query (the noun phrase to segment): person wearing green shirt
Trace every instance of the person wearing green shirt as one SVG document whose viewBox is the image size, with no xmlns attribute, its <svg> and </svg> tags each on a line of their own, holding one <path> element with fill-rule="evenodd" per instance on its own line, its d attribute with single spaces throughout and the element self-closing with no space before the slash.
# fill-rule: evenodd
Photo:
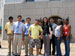
<svg viewBox="0 0 75 56">
<path fill-rule="evenodd" d="M 39 49 L 41 45 L 40 40 L 41 39 L 39 35 L 40 31 L 42 36 L 43 36 L 43 31 L 41 27 L 41 26 L 38 25 L 39 21 L 40 20 L 36 19 L 35 20 L 34 24 L 30 26 L 28 33 L 29 33 L 29 37 L 31 38 L 30 42 L 31 54 L 30 56 L 33 56 L 33 49 L 35 46 L 36 44 L 36 50 L 38 56 L 39 54 Z"/>
</svg>

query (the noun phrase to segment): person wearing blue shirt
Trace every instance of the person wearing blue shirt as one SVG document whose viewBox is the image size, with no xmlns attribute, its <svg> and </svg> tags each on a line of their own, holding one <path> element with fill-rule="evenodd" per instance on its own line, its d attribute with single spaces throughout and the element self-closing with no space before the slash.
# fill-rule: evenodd
<svg viewBox="0 0 75 56">
<path fill-rule="evenodd" d="M 22 41 L 22 38 L 24 38 L 24 34 L 25 28 L 24 30 L 24 25 L 21 21 L 22 17 L 21 15 L 18 15 L 17 19 L 18 17 L 18 21 L 13 24 L 12 29 L 13 32 L 12 37 L 14 33 L 13 43 L 14 47 L 13 45 L 14 52 L 14 55 L 16 56 L 20 56 L 21 54 Z"/>
<path fill-rule="evenodd" d="M 30 46 L 29 42 L 30 44 L 30 39 L 28 35 L 28 30 L 31 25 L 32 25 L 31 22 L 31 18 L 27 17 L 29 18 L 26 18 L 27 23 L 25 25 L 25 43 L 24 41 L 25 45 L 25 56 L 28 56 L 28 44 L 29 46 L 29 56 L 30 54 Z"/>
<path fill-rule="evenodd" d="M 55 29 L 57 25 L 56 23 L 55 25 L 55 21 L 54 18 L 50 18 L 50 23 L 52 26 L 53 31 L 52 36 L 52 38 L 50 40 L 50 55 L 51 53 L 51 42 L 52 44 L 52 49 L 53 47 L 52 54 L 53 55 L 55 55 Z"/>
</svg>

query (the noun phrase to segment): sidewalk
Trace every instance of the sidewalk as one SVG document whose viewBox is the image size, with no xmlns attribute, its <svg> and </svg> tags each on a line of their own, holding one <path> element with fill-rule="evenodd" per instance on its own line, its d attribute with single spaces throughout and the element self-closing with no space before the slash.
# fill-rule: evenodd
<svg viewBox="0 0 75 56">
<path fill-rule="evenodd" d="M 3 40 L 1 43 L 2 44 L 2 48 L 0 50 L 0 56 L 7 56 L 8 52 L 8 42 Z M 70 56 L 75 56 L 75 43 L 71 43 L 70 47 L 71 45 L 71 49 Z M 64 55 L 65 54 L 64 43 L 62 43 L 61 46 L 62 54 Z M 21 53 L 22 55 L 23 56 L 25 55 L 25 51 L 22 49 Z M 34 53 L 36 56 L 35 47 L 34 49 Z M 45 48 L 42 49 L 42 54 L 44 53 L 43 49 Z M 42 56 L 44 55 L 40 55 Z"/>
</svg>

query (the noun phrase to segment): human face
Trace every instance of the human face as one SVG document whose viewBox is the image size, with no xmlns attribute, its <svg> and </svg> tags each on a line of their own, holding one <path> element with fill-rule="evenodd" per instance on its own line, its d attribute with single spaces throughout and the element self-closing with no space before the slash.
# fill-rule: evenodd
<svg viewBox="0 0 75 56">
<path fill-rule="evenodd" d="M 61 20 L 59 18 L 57 21 L 58 26 L 59 25 L 61 24 Z"/>
<path fill-rule="evenodd" d="M 39 24 L 39 22 L 35 20 L 34 24 L 37 25 Z"/>
<path fill-rule="evenodd" d="M 18 17 L 18 21 L 21 22 L 21 17 Z"/>
<path fill-rule="evenodd" d="M 9 21 L 12 23 L 13 21 L 12 17 Z"/>
<path fill-rule="evenodd" d="M 25 21 L 22 23 L 25 24 Z"/>
<path fill-rule="evenodd" d="M 54 19 L 52 17 L 50 20 L 50 23 L 54 23 Z"/>
<path fill-rule="evenodd" d="M 65 18 L 64 23 L 67 24 L 68 24 L 68 22 Z"/>
<path fill-rule="evenodd" d="M 42 19 L 44 20 L 44 23 L 47 23 L 48 19 L 47 21 L 47 18 Z"/>
<path fill-rule="evenodd" d="M 31 20 L 29 19 L 27 19 L 27 23 L 30 24 L 31 22 Z"/>
</svg>

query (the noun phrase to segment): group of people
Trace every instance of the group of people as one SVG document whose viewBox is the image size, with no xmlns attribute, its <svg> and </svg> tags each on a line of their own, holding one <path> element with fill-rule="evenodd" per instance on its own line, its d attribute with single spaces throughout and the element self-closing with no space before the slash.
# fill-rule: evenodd
<svg viewBox="0 0 75 56">
<path fill-rule="evenodd" d="M 65 48 L 65 55 L 63 56 L 70 56 L 70 43 L 71 29 L 71 25 L 69 23 L 69 19 L 65 19 L 62 21 L 59 17 L 56 24 L 55 21 L 55 19 L 54 18 L 50 18 L 44 17 L 42 21 L 38 19 L 35 19 L 34 23 L 32 25 L 31 20 L 31 18 L 30 17 L 26 18 L 26 23 L 25 20 L 23 20 L 21 15 L 18 15 L 17 18 L 17 22 L 13 22 L 13 18 L 11 15 L 9 18 L 9 22 L 6 23 L 5 27 L 5 31 L 7 35 L 8 43 L 9 52 L 8 53 L 9 56 L 12 54 L 15 56 L 20 56 L 21 54 L 22 43 L 25 47 L 25 56 L 31 56 L 35 55 L 33 53 L 33 49 L 36 45 L 36 50 L 37 56 L 42 53 L 41 52 L 41 51 L 44 43 L 44 56 L 46 56 L 55 55 L 55 51 L 56 51 L 56 55 L 58 56 L 62 56 L 61 49 L 60 45 L 62 40 L 64 40 Z M 52 44 L 52 48 L 51 47 Z M 12 49 L 11 47 L 12 45 Z M 50 50 L 52 49 L 52 51 Z"/>
</svg>

